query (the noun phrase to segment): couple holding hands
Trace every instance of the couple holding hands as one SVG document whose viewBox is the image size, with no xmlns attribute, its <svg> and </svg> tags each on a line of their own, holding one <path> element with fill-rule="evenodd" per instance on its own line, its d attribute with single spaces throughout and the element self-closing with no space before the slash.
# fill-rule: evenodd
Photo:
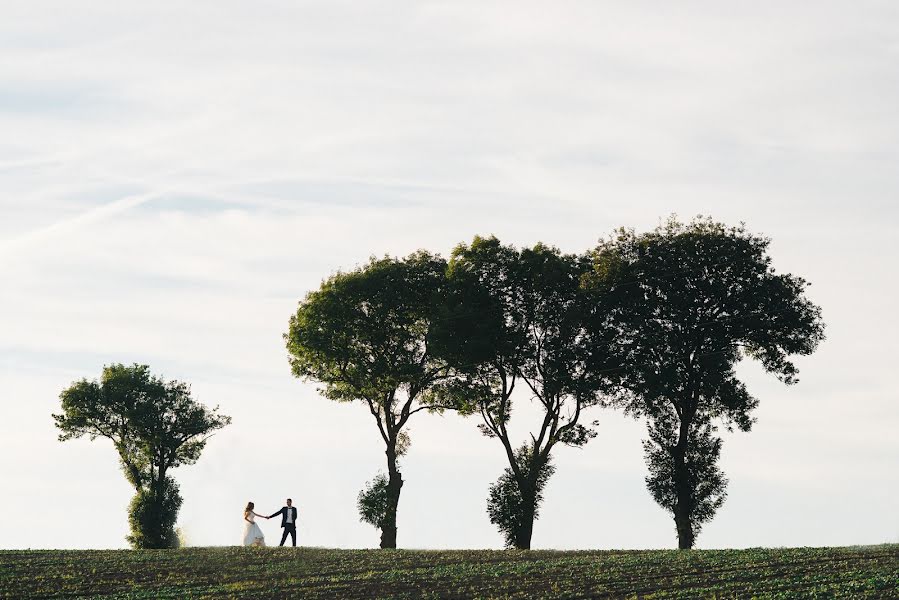
<svg viewBox="0 0 899 600">
<path fill-rule="evenodd" d="M 261 529 L 255 521 L 255 517 L 269 519 L 281 514 L 281 526 L 283 529 L 283 534 L 279 546 L 283 546 L 289 533 L 292 539 L 292 545 L 296 547 L 296 532 L 297 510 L 292 504 L 292 500 L 288 498 L 284 507 L 269 516 L 260 515 L 254 512 L 254 502 L 248 502 L 244 512 L 245 530 L 244 528 L 243 546 L 265 546 L 265 539 Z"/>
</svg>

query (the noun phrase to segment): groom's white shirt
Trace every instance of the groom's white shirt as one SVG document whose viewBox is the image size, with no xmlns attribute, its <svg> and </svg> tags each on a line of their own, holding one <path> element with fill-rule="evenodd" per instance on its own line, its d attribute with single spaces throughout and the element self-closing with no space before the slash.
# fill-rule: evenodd
<svg viewBox="0 0 899 600">
<path fill-rule="evenodd" d="M 286 519 L 285 523 L 293 523 L 293 508 L 291 507 L 287 507 Z"/>
</svg>

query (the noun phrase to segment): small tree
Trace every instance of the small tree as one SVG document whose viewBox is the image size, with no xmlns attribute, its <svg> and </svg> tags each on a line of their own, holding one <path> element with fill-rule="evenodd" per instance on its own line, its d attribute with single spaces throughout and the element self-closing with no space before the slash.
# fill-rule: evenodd
<svg viewBox="0 0 899 600">
<path fill-rule="evenodd" d="M 490 517 L 516 549 L 529 549 L 541 497 L 540 491 L 553 470 L 549 465 L 552 449 L 558 444 L 581 447 L 597 434 L 592 427 L 581 422 L 586 408 L 600 403 L 607 380 L 595 366 L 607 359 L 602 349 L 608 332 L 602 328 L 602 310 L 581 288 L 581 278 L 591 265 L 580 257 L 562 254 L 556 249 L 541 244 L 520 250 L 500 243 L 498 239 L 476 237 L 470 245 L 460 245 L 454 250 L 448 269 L 449 281 L 445 313 L 440 322 L 439 351 L 458 374 L 440 387 L 440 393 L 453 400 L 463 413 L 481 416 L 480 430 L 488 437 L 498 439 L 507 455 L 508 471 L 491 490 Z M 515 387 L 527 393 L 543 415 L 523 449 L 518 449 L 509 428 Z M 497 495 L 509 493 L 502 501 Z"/>
<path fill-rule="evenodd" d="M 744 226 L 731 227 L 700 217 L 687 225 L 673 219 L 651 232 L 639 235 L 624 229 L 598 247 L 595 254 L 595 280 L 589 283 L 597 297 L 606 297 L 615 308 L 618 345 L 625 357 L 620 368 L 632 395 L 625 407 L 631 415 L 647 417 L 650 437 L 644 444 L 650 474 L 646 483 L 657 502 L 673 513 L 680 549 L 691 549 L 698 533 L 724 501 L 727 481 L 716 465 L 722 443 L 715 435 L 714 421 L 748 432 L 753 422 L 751 414 L 758 402 L 737 378 L 734 366 L 745 357 L 753 358 L 787 385 L 798 382 L 797 371 L 789 356 L 811 354 L 824 337 L 820 309 L 803 295 L 809 283 L 793 275 L 775 273 L 767 252 L 770 240 L 748 233 Z"/>
<path fill-rule="evenodd" d="M 430 343 L 434 311 L 440 304 L 446 265 L 445 260 L 422 251 L 401 260 L 392 258 L 374 259 L 364 266 L 348 273 L 338 273 L 323 283 L 320 289 L 308 294 L 290 320 L 289 330 L 285 337 L 292 371 L 295 376 L 324 383 L 323 393 L 327 398 L 341 402 L 361 401 L 373 417 L 385 446 L 387 461 L 386 507 L 384 517 L 379 522 L 382 548 L 396 548 L 396 516 L 403 480 L 397 461 L 408 447 L 409 437 L 404 429 L 412 415 L 423 410 L 435 411 L 442 408 L 428 393 L 432 385 L 448 376 L 448 368 L 432 354 Z"/>
<path fill-rule="evenodd" d="M 360 520 L 369 524 L 379 529 L 383 527 L 386 521 L 389 503 L 388 490 L 388 479 L 380 472 L 373 480 L 367 483 L 364 489 L 360 491 L 357 500 L 357 508 L 360 514 Z"/>
<path fill-rule="evenodd" d="M 128 481 L 137 489 L 129 510 L 130 535 L 128 539 L 134 548 L 169 548 L 178 546 L 178 538 L 174 526 L 182 502 L 176 482 L 168 475 L 171 469 L 197 461 L 210 435 L 230 423 L 231 419 L 192 400 L 189 385 L 176 381 L 167 382 L 150 374 L 149 366 L 113 364 L 104 368 L 99 382 L 82 379 L 61 392 L 62 413 L 53 415 L 57 427 L 61 430 L 60 441 L 88 436 L 92 440 L 102 436 L 113 441 Z"/>
</svg>

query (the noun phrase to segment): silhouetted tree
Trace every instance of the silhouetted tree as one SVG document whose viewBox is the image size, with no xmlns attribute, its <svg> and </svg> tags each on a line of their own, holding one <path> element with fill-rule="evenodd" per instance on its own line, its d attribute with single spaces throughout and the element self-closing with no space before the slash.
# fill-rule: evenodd
<svg viewBox="0 0 899 600">
<path fill-rule="evenodd" d="M 526 480 L 534 480 L 534 505 L 532 513 L 527 510 L 528 505 L 522 497 L 520 485 L 513 470 L 507 466 L 497 481 L 489 487 L 487 510 L 490 520 L 503 534 L 506 548 L 515 548 L 519 540 L 519 533 L 528 525 L 524 522 L 531 517 L 535 520 L 539 517 L 539 510 L 543 497 L 543 489 L 555 470 L 550 458 L 539 467 L 541 471 L 533 478 L 529 470 L 536 465 L 531 456 L 533 449 L 529 444 L 524 444 L 515 451 L 515 459 L 521 476 Z"/>
<path fill-rule="evenodd" d="M 408 448 L 409 438 L 404 428 L 412 415 L 423 410 L 441 410 L 428 393 L 433 384 L 447 377 L 448 369 L 442 361 L 435 360 L 429 344 L 434 310 L 440 306 L 446 265 L 442 258 L 419 252 L 401 260 L 392 258 L 374 259 L 364 266 L 347 273 L 338 273 L 323 283 L 319 290 L 309 293 L 290 320 L 289 330 L 285 337 L 293 375 L 323 383 L 325 397 L 340 402 L 361 401 L 373 417 L 385 446 L 387 460 L 386 509 L 381 524 L 381 548 L 396 548 L 396 514 L 403 481 L 397 460 Z"/>
<path fill-rule="evenodd" d="M 716 465 L 721 446 L 713 425 L 716 419 L 729 429 L 749 430 L 753 421 L 751 414 L 758 402 L 737 378 L 734 366 L 744 357 L 753 358 L 787 385 L 797 382 L 797 371 L 789 356 L 810 354 L 824 337 L 820 309 L 804 296 L 808 282 L 792 275 L 775 273 L 767 252 L 770 240 L 748 233 L 743 225 L 732 228 L 702 217 L 684 225 L 673 218 L 652 232 L 639 234 L 623 229 L 596 248 L 594 279 L 588 285 L 615 308 L 619 347 L 624 354 L 621 371 L 633 396 L 625 407 L 630 414 L 648 418 L 650 438 L 643 443 L 650 471 L 646 483 L 657 502 L 674 514 L 680 549 L 691 549 L 703 523 L 709 521 L 725 498 L 726 480 Z"/>
<path fill-rule="evenodd" d="M 119 455 L 124 472 L 137 491 L 130 505 L 129 518 L 131 533 L 127 540 L 136 548 L 166 548 L 178 546 L 178 539 L 174 527 L 181 501 L 177 484 L 169 475 L 171 468 L 196 463 L 211 433 L 230 423 L 231 419 L 192 400 L 189 385 L 176 381 L 167 382 L 150 374 L 149 366 L 113 364 L 104 368 L 99 382 L 82 379 L 61 392 L 62 413 L 53 415 L 57 427 L 61 430 L 60 441 L 87 436 L 92 440 L 102 436 L 112 440 Z"/>
<path fill-rule="evenodd" d="M 491 489 L 491 518 L 501 513 L 515 516 L 497 523 L 506 539 L 516 548 L 529 549 L 542 488 L 553 471 L 548 465 L 555 444 L 579 447 L 596 435 L 594 429 L 581 423 L 584 409 L 599 403 L 605 378 L 587 365 L 601 363 L 603 340 L 595 339 L 602 310 L 581 288 L 581 276 L 590 268 L 589 262 L 541 244 L 521 250 L 501 244 L 498 239 L 476 237 L 470 245 L 457 246 L 449 263 L 447 303 L 436 337 L 438 350 L 454 368 L 457 376 L 440 386 L 439 393 L 454 402 L 463 413 L 481 416 L 480 431 L 503 444 L 510 470 Z M 509 427 L 516 385 L 542 410 L 543 418 L 522 449 L 517 451 Z M 496 495 L 500 493 L 508 495 L 501 503 Z"/>
</svg>

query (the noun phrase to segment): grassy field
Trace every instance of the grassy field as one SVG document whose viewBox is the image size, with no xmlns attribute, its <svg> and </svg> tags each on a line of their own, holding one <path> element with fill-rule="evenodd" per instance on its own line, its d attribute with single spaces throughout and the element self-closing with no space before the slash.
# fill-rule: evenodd
<svg viewBox="0 0 899 600">
<path fill-rule="evenodd" d="M 233 598 L 250 599 L 311 598 L 717 598 L 899 598 L 899 544 L 869 547 L 725 550 L 681 552 L 673 551 L 418 551 L 340 550 L 309 548 L 195 548 L 165 551 L 0 551 L 0 598 L 73 598 L 144 599 Z"/>
</svg>

